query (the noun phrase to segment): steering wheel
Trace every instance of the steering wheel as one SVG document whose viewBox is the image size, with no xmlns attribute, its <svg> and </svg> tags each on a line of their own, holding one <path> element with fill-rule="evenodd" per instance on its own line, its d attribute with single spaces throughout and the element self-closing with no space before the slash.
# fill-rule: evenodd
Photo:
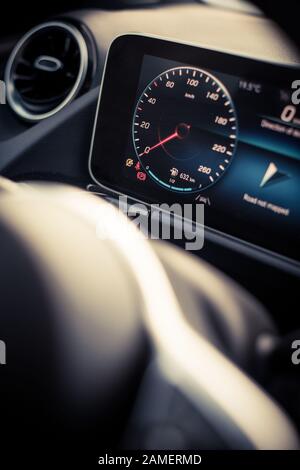
<svg viewBox="0 0 300 470">
<path fill-rule="evenodd" d="M 298 436 L 291 422 L 284 412 L 251 377 L 256 374 L 255 363 L 258 338 L 277 335 L 275 329 L 264 308 L 239 286 L 208 265 L 161 241 L 151 245 L 127 218 L 105 201 L 78 189 L 52 184 L 17 184 L 1 179 L 0 229 L 1 262 L 0 267 L 0 292 L 1 304 L 0 331 L 7 347 L 7 366 L 1 369 L 0 379 L 2 412 L 0 421 L 6 430 L 6 439 L 30 442 L 46 441 L 91 442 L 95 436 L 102 446 L 122 445 L 137 448 L 178 448 L 293 449 L 299 447 Z"/>
</svg>

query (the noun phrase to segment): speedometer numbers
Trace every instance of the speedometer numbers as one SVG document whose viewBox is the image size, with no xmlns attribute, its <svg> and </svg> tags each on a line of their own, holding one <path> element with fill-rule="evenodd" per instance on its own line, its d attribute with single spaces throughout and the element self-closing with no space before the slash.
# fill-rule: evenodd
<svg viewBox="0 0 300 470">
<path fill-rule="evenodd" d="M 225 173 L 235 153 L 237 142 L 237 119 L 232 99 L 223 84 L 216 78 L 208 72 L 192 67 L 176 67 L 165 72 L 154 79 L 146 88 L 138 100 L 133 121 L 132 132 L 133 141 L 136 153 L 141 165 L 150 177 L 161 186 L 167 189 L 180 192 L 191 192 L 200 191 L 216 183 Z"/>
</svg>

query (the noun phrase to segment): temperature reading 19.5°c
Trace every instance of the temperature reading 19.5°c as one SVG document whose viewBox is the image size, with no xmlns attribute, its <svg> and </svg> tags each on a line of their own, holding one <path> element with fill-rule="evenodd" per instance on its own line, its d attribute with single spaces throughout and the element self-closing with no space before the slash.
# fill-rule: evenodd
<svg viewBox="0 0 300 470">
<path fill-rule="evenodd" d="M 206 71 L 192 67 L 185 66 L 171 69 L 164 72 L 154 79 L 145 89 L 139 99 L 135 111 L 132 128 L 132 137 L 137 156 L 143 168 L 154 181 L 161 186 L 171 191 L 186 192 L 200 191 L 214 184 L 223 176 L 230 164 L 235 153 L 237 142 L 237 117 L 231 97 L 224 85 L 215 77 Z"/>
</svg>

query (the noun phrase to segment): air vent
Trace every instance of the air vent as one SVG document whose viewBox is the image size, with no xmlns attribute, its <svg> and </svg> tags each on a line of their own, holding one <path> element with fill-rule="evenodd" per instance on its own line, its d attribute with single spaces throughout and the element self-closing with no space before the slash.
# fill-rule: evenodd
<svg viewBox="0 0 300 470">
<path fill-rule="evenodd" d="M 88 67 L 88 49 L 84 38 L 80 31 L 73 25 L 61 22 L 48 22 L 35 27 L 24 36 L 15 47 L 8 61 L 5 73 L 5 77 L 7 92 L 7 100 L 13 110 L 22 118 L 30 122 L 36 122 L 46 118 L 56 113 L 69 103 L 77 96 L 85 81 Z"/>
</svg>

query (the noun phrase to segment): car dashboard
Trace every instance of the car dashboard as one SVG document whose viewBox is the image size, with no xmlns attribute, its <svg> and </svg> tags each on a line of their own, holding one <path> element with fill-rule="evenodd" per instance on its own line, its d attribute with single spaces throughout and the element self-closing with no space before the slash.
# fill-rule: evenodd
<svg viewBox="0 0 300 470">
<path fill-rule="evenodd" d="M 292 83 L 298 78 L 299 58 L 296 50 L 284 34 L 270 21 L 261 16 L 225 11 L 187 1 L 184 5 L 171 5 L 114 12 L 98 9 L 79 10 L 45 18 L 41 25 L 35 25 L 28 36 L 20 35 L 4 40 L 1 52 L 1 79 L 5 78 L 8 96 L 5 105 L 0 105 L 0 174 L 16 181 L 42 180 L 68 183 L 88 190 L 115 203 L 119 194 L 126 195 L 131 203 L 142 202 L 148 206 L 160 203 L 191 205 L 194 212 L 198 205 L 204 205 L 206 238 L 203 249 L 196 253 L 224 271 L 244 285 L 268 307 L 282 331 L 288 331 L 298 323 L 293 312 L 286 314 L 286 297 L 292 302 L 296 295 L 300 269 L 298 248 L 299 242 L 299 168 L 300 122 L 299 110 L 292 102 Z M 61 81 L 64 87 L 50 96 L 43 78 L 45 67 L 59 74 L 60 63 L 51 61 L 51 46 L 64 49 L 69 41 L 70 45 L 66 53 L 72 57 L 78 46 L 81 60 Z M 32 50 L 38 51 L 39 61 L 33 65 L 38 71 L 31 88 L 26 85 L 32 79 L 28 68 L 18 69 L 21 60 L 29 61 Z M 201 155 L 195 150 L 201 141 Z M 81 78 L 75 82 L 77 71 Z"/>
</svg>

